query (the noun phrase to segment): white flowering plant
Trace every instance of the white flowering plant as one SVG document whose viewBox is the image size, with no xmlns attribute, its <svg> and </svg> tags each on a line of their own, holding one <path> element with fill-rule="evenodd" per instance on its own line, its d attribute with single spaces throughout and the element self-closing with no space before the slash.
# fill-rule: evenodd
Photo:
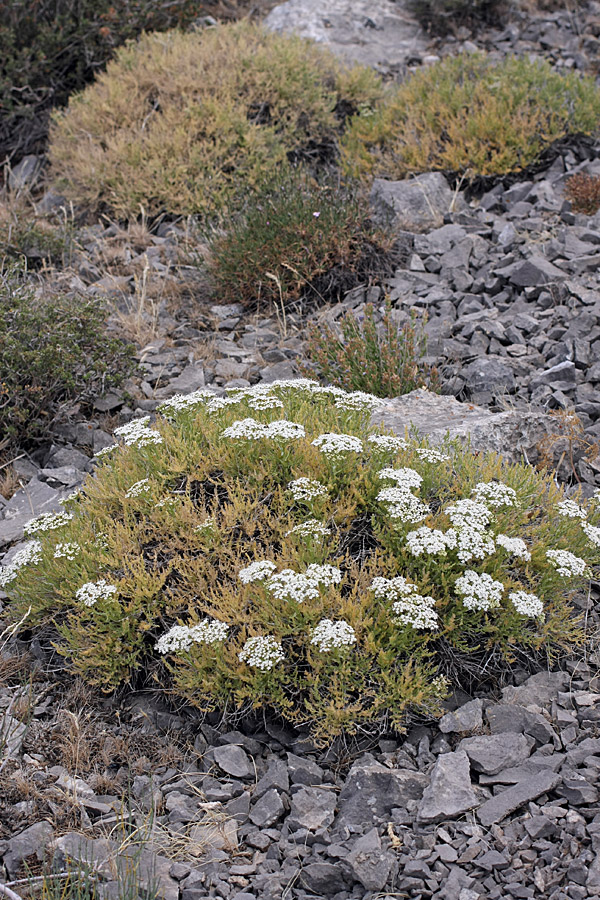
<svg viewBox="0 0 600 900">
<path fill-rule="evenodd" d="M 96 474 L 64 506 L 66 512 L 34 522 L 27 532 L 35 536 L 0 569 L 0 584 L 12 600 L 9 608 L 15 623 L 31 607 L 28 623 L 54 624 L 56 645 L 74 672 L 109 691 L 132 679 L 153 678 L 179 698 L 202 710 L 268 706 L 325 740 L 344 729 L 380 725 L 400 729 L 409 710 L 433 712 L 459 675 L 448 651 L 486 658 L 485 671 L 520 650 L 554 656 L 584 639 L 571 599 L 584 588 L 600 558 L 600 497 L 567 499 L 551 479 L 526 465 L 507 465 L 496 455 L 475 455 L 455 442 L 435 449 L 411 436 L 385 434 L 369 425 L 378 398 L 300 380 L 233 390 L 221 398 L 206 390 L 166 401 L 155 420 L 145 417 L 117 430 L 115 449 L 99 458 Z"/>
</svg>

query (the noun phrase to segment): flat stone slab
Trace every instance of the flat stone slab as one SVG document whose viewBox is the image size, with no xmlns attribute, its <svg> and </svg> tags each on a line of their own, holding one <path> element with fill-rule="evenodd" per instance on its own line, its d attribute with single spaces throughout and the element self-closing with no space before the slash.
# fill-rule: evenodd
<svg viewBox="0 0 600 900">
<path fill-rule="evenodd" d="M 432 445 L 440 445 L 448 438 L 457 438 L 477 451 L 492 451 L 500 454 L 511 463 L 527 461 L 534 462 L 537 458 L 537 445 L 546 435 L 555 431 L 556 426 L 549 417 L 542 412 L 530 411 L 524 412 L 513 410 L 501 413 L 494 413 L 470 403 L 461 403 L 451 396 L 439 395 L 422 388 L 399 397 L 387 400 L 372 413 L 371 425 L 381 425 L 402 437 L 413 430 L 420 435 L 427 437 Z"/>
<path fill-rule="evenodd" d="M 404 2 L 387 0 L 288 0 L 272 10 L 264 20 L 265 27 L 275 32 L 293 33 L 325 45 L 333 52 L 347 62 L 370 66 L 383 71 L 403 67 L 411 56 L 424 54 L 428 45 L 428 39 L 422 28 L 408 11 Z"/>
<path fill-rule="evenodd" d="M 70 490 L 61 492 L 34 477 L 27 485 L 16 492 L 4 508 L 3 517 L 0 521 L 0 548 L 14 541 L 22 540 L 24 535 L 24 527 L 29 521 L 42 513 L 55 512 L 62 510 L 59 500 L 67 496 Z"/>
<path fill-rule="evenodd" d="M 527 803 L 552 790 L 562 781 L 562 775 L 543 769 L 539 774 L 533 776 L 494 796 L 483 804 L 477 811 L 477 816 L 481 824 L 488 827 L 501 821 L 508 815 Z"/>
</svg>

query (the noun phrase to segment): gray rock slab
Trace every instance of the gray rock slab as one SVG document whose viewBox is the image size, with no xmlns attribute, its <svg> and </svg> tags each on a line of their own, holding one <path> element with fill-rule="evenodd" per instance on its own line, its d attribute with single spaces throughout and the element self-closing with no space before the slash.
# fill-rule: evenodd
<svg viewBox="0 0 600 900">
<path fill-rule="evenodd" d="M 290 813 L 286 823 L 292 832 L 301 828 L 310 831 L 315 831 L 321 828 L 327 828 L 334 820 L 336 804 L 336 795 L 331 791 L 314 787 L 304 787 L 294 793 L 291 800 Z"/>
<path fill-rule="evenodd" d="M 563 281 L 567 278 L 567 273 L 555 266 L 543 256 L 534 256 L 527 260 L 496 271 L 509 279 L 511 283 L 517 287 L 527 287 L 543 285 Z"/>
<path fill-rule="evenodd" d="M 529 757 L 533 740 L 523 734 L 510 733 L 477 736 L 463 739 L 458 746 L 458 750 L 463 750 L 468 755 L 473 770 L 490 775 L 494 775 L 506 768 L 517 766 L 523 762 Z"/>
<path fill-rule="evenodd" d="M 23 861 L 35 856 L 39 862 L 43 862 L 45 849 L 53 837 L 53 829 L 50 823 L 46 821 L 36 823 L 8 840 L 8 848 L 3 859 L 9 877 L 14 877 L 19 870 Z"/>
<path fill-rule="evenodd" d="M 489 707 L 486 712 L 487 721 L 492 734 L 500 734 L 508 732 L 531 735 L 540 744 L 545 744 L 553 741 L 555 736 L 554 728 L 540 713 L 534 712 L 516 703 L 498 703 Z"/>
<path fill-rule="evenodd" d="M 388 816 L 393 807 L 405 808 L 408 800 L 420 800 L 428 783 L 428 777 L 416 771 L 401 769 L 391 769 L 378 763 L 368 753 L 363 758 L 354 763 L 348 775 L 339 797 L 339 818 L 349 824 L 366 824 Z"/>
<path fill-rule="evenodd" d="M 463 367 L 461 375 L 470 391 L 511 392 L 515 386 L 515 378 L 513 370 L 502 361 L 491 356 L 487 356 L 476 360 Z"/>
<path fill-rule="evenodd" d="M 428 173 L 399 181 L 392 181 L 376 178 L 373 183 L 370 198 L 374 219 L 381 225 L 394 231 L 401 230 L 426 230 L 440 226 L 445 215 L 457 205 L 456 197 L 441 173 Z"/>
<path fill-rule="evenodd" d="M 438 724 L 439 730 L 443 733 L 456 733 L 471 732 L 479 730 L 482 726 L 483 722 L 482 712 L 483 708 L 483 701 L 480 699 L 475 699 L 463 705 L 456 710 L 445 714 L 440 720 Z"/>
<path fill-rule="evenodd" d="M 27 485 L 16 492 L 4 508 L 4 515 L 0 523 L 0 546 L 22 539 L 24 535 L 24 527 L 32 519 L 42 513 L 60 511 L 61 507 L 59 502 L 69 491 L 61 492 L 37 478 L 33 478 Z"/>
<path fill-rule="evenodd" d="M 300 877 L 302 883 L 308 890 L 322 897 L 328 897 L 339 891 L 344 890 L 347 886 L 342 874 L 340 867 L 331 863 L 323 862 L 313 862 L 303 867 Z"/>
<path fill-rule="evenodd" d="M 570 678 L 568 673 L 559 671 L 560 672 L 542 672 L 531 675 L 521 686 L 508 686 L 502 690 L 502 701 L 510 703 L 515 703 L 525 707 L 549 707 L 557 697 L 558 693 L 565 690 L 569 684 Z"/>
<path fill-rule="evenodd" d="M 377 829 L 373 828 L 355 842 L 347 859 L 356 881 L 360 882 L 364 888 L 370 891 L 382 891 L 387 883 L 393 863 L 393 855 L 382 848 L 381 841 Z"/>
<path fill-rule="evenodd" d="M 477 811 L 477 817 L 484 826 L 488 827 L 501 821 L 508 815 L 527 803 L 552 790 L 559 785 L 562 779 L 561 775 L 547 770 L 542 770 L 537 774 L 496 795 L 484 803 Z"/>
<path fill-rule="evenodd" d="M 213 753 L 215 761 L 223 771 L 236 778 L 245 779 L 252 778 L 255 773 L 254 766 L 245 751 L 241 746 L 233 744 L 227 744 L 227 745 L 215 747 Z"/>
<path fill-rule="evenodd" d="M 347 62 L 371 66 L 385 71 L 392 67 L 402 66 L 410 56 L 424 52 L 428 43 L 425 33 L 408 11 L 406 3 L 389 0 L 288 0 L 272 10 L 264 20 L 265 27 L 276 32 L 294 33 L 324 45 Z"/>
<path fill-rule="evenodd" d="M 556 424 L 544 413 L 531 410 L 524 412 L 515 410 L 499 413 L 494 413 L 469 403 L 462 403 L 449 396 L 438 395 L 423 388 L 393 399 L 385 400 L 371 415 L 371 425 L 381 425 L 401 436 L 412 429 L 426 437 L 432 445 L 441 445 L 447 438 L 458 439 L 478 451 L 493 451 L 500 454 L 510 462 L 522 462 L 524 457 L 530 460 L 537 458 L 537 446 L 546 435 L 556 432 Z"/>
<path fill-rule="evenodd" d="M 55 859 L 59 865 L 68 859 L 88 865 L 93 865 L 102 876 L 111 879 L 121 870 L 126 873 L 135 872 L 136 886 L 146 892 L 156 891 L 156 895 L 164 900 L 179 900 L 179 884 L 169 873 L 174 861 L 148 850 L 137 847 L 126 848 L 121 854 L 117 843 L 105 838 L 91 839 L 75 832 L 68 832 L 50 844 L 55 852 Z"/>
<path fill-rule="evenodd" d="M 276 789 L 272 788 L 265 793 L 252 807 L 250 811 L 249 817 L 252 823 L 262 828 L 268 828 L 275 824 L 283 815 L 286 810 L 284 803 L 280 795 Z"/>
<path fill-rule="evenodd" d="M 417 820 L 422 823 L 433 823 L 458 817 L 478 805 L 479 801 L 471 786 L 469 758 L 463 749 L 439 755 L 431 773 L 430 784 L 424 792 L 418 811 Z"/>
</svg>

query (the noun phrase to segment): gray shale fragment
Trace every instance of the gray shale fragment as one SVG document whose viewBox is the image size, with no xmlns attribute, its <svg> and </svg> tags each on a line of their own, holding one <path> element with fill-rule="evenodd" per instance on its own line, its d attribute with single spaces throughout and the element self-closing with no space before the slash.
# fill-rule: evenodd
<svg viewBox="0 0 600 900">
<path fill-rule="evenodd" d="M 526 803 L 554 789 L 562 780 L 561 775 L 547 770 L 542 770 L 537 774 L 514 786 L 503 791 L 484 803 L 477 811 L 478 820 L 485 826 L 490 826 L 497 823 Z"/>
<path fill-rule="evenodd" d="M 458 817 L 478 805 L 479 801 L 471 786 L 469 759 L 463 749 L 458 751 L 442 754 L 438 758 L 432 770 L 430 784 L 425 790 L 418 811 L 417 821 L 424 823 L 432 823 Z"/>
</svg>

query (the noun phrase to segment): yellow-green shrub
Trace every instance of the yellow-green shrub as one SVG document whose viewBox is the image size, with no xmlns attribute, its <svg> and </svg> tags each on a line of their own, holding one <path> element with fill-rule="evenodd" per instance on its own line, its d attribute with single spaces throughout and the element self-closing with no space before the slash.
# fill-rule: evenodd
<svg viewBox="0 0 600 900">
<path fill-rule="evenodd" d="M 120 49 L 96 82 L 70 101 L 68 109 L 55 115 L 49 152 L 53 170 L 71 199 L 95 208 L 106 206 L 120 216 L 138 216 L 141 205 L 150 215 L 160 212 L 211 215 L 289 166 L 288 154 L 300 154 L 307 145 L 335 147 L 342 123 L 337 111 L 370 106 L 382 92 L 379 79 L 365 68 L 344 69 L 328 51 L 294 37 L 268 33 L 257 26 L 244 21 L 193 33 L 172 32 L 146 35 Z"/>
<path fill-rule="evenodd" d="M 582 77 L 573 72 L 558 74 L 546 61 L 510 58 L 497 62 L 482 54 L 462 54 L 419 70 L 395 91 L 388 94 L 386 101 L 369 115 L 353 118 L 343 138 L 343 159 L 346 172 L 360 176 L 374 175 L 398 180 L 412 173 L 437 170 L 474 175 L 500 174 L 520 169 L 535 161 L 542 150 L 554 140 L 570 133 L 595 131 L 600 121 L 600 94 L 592 77 Z"/>
<path fill-rule="evenodd" d="M 407 709 L 433 710 L 444 693 L 458 652 L 486 660 L 487 676 L 502 653 L 508 659 L 516 648 L 552 653 L 581 638 L 568 601 L 589 576 L 588 562 L 597 561 L 600 532 L 596 500 L 585 509 L 564 498 L 551 479 L 526 466 L 507 466 L 496 456 L 476 456 L 452 444 L 441 452 L 411 441 L 375 433 L 367 424 L 377 398 L 301 381 L 245 390 L 217 400 L 206 391 L 167 401 L 155 426 L 145 417 L 117 430 L 123 443 L 107 452 L 98 472 L 67 505 L 68 513 L 35 521 L 20 559 L 0 571 L 0 584 L 10 593 L 15 622 L 30 608 L 27 623 L 55 624 L 59 648 L 74 672 L 110 691 L 141 673 L 201 709 L 268 706 L 322 738 L 360 726 L 387 723 L 400 728 Z M 467 603 L 459 580 L 467 570 L 500 583 L 498 604 Z M 278 659 L 266 669 L 240 658 L 250 639 L 271 637 Z M 339 624 L 354 641 L 325 651 L 312 641 L 323 619 Z M 425 526 L 445 532 L 445 552 L 419 554 L 410 533 Z M 554 548 L 579 561 L 579 575 L 561 576 L 545 555 Z M 469 524 L 460 523 L 451 505 L 484 492 L 484 504 L 466 504 Z M 520 591 L 537 595 L 529 616 L 518 612 L 510 593 Z M 242 571 L 258 561 L 282 577 L 252 579 Z M 413 600 L 393 609 L 403 592 L 403 578 L 415 584 Z M 336 437 L 352 447 L 333 454 L 319 448 Z M 292 580 L 292 594 L 282 596 L 281 582 Z M 499 534 L 523 541 L 507 548 Z M 475 523 L 481 516 L 490 518 L 489 528 Z M 453 550 L 451 524 L 459 543 Z M 380 495 L 395 484 L 397 493 Z"/>
</svg>

